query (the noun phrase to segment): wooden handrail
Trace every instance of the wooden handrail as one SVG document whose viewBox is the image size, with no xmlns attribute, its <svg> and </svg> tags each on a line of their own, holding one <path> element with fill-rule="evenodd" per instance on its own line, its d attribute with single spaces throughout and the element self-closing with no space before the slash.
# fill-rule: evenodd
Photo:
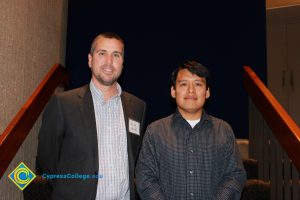
<svg viewBox="0 0 300 200">
<path fill-rule="evenodd" d="M 300 171 L 300 130 L 298 126 L 289 115 L 264 84 L 257 76 L 253 70 L 248 66 L 244 66 L 243 81 L 244 86 L 252 100 L 255 105 L 260 112 L 263 117 L 279 143 L 292 161 L 297 170 Z"/>
<path fill-rule="evenodd" d="M 68 75 L 65 68 L 59 64 L 55 64 L 46 75 L 33 93 L 19 111 L 4 131 L 0 136 L 0 178 L 2 177 L 10 163 L 33 126 L 49 100 L 55 89 L 61 84 L 65 87 L 68 81 Z"/>
</svg>

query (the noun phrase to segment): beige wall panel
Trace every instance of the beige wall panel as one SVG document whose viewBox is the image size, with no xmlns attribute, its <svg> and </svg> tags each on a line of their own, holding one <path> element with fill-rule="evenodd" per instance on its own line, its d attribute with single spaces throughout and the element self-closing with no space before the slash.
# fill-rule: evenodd
<svg viewBox="0 0 300 200">
<path fill-rule="evenodd" d="M 0 73 L 0 100 L 0 135 L 37 86 L 53 64 L 59 62 L 63 64 L 65 59 L 67 12 L 67 0 L 11 0 L 7 1 L 0 1 Z M 40 119 L 38 121 L 10 165 L 6 173 L 0 180 L 0 200 L 23 199 L 20 190 L 7 178 L 7 174 L 22 161 L 33 170 L 35 169 L 35 161 L 37 142 L 37 132 L 40 126 Z"/>
</svg>

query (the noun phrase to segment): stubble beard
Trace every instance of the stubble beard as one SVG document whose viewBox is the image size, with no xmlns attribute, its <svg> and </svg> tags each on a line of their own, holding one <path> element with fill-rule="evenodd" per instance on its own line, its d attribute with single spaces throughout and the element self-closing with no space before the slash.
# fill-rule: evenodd
<svg viewBox="0 0 300 200">
<path fill-rule="evenodd" d="M 116 82 L 119 77 L 121 73 L 119 74 L 115 74 L 108 80 L 104 80 L 106 79 L 105 76 L 106 75 L 104 75 L 100 73 L 100 74 L 97 75 L 96 78 L 99 83 L 106 86 L 112 86 L 115 82 L 116 84 Z"/>
<path fill-rule="evenodd" d="M 113 75 L 109 78 L 107 78 L 107 75 L 103 74 L 103 71 L 102 73 L 100 72 L 96 74 L 96 73 L 97 72 L 93 73 L 95 78 L 96 78 L 97 82 L 101 84 L 102 85 L 107 86 L 111 86 L 116 83 L 121 74 L 121 72 L 118 73 L 120 74 L 111 74 Z M 103 68 L 108 67 L 106 63 L 99 68 Z M 111 66 L 109 67 L 113 68 L 115 67 Z"/>
<path fill-rule="evenodd" d="M 103 80 L 105 79 L 100 76 L 102 75 L 97 75 L 96 78 L 99 83 L 106 86 L 111 86 L 118 80 L 116 79 L 118 78 L 114 77 L 110 80 L 109 81 Z"/>
</svg>

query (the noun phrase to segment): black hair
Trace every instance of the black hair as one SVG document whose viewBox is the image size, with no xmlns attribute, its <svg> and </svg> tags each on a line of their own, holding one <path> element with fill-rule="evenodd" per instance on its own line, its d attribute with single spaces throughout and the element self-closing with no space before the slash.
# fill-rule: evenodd
<svg viewBox="0 0 300 200">
<path fill-rule="evenodd" d="M 178 75 L 178 72 L 181 70 L 186 69 L 193 74 L 196 74 L 197 76 L 205 78 L 206 82 L 206 85 L 207 89 L 210 88 L 211 84 L 211 80 L 210 73 L 206 67 L 199 63 L 195 61 L 186 61 L 178 66 L 173 72 L 171 76 L 172 84 L 172 85 L 175 89 L 176 84 L 176 80 Z"/>
</svg>

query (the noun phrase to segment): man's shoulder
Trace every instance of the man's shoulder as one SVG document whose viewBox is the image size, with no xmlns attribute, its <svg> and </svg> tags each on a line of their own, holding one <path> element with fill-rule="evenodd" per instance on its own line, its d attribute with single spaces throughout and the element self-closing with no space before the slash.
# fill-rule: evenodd
<svg viewBox="0 0 300 200">
<path fill-rule="evenodd" d="M 230 136 L 233 132 L 231 125 L 226 121 L 222 119 L 212 116 L 209 115 L 208 117 L 211 125 L 213 129 L 218 130 L 217 132 L 220 134 L 222 133 L 226 135 L 229 134 Z"/>
<path fill-rule="evenodd" d="M 134 101 L 132 102 L 140 104 L 144 105 L 146 104 L 145 101 L 144 101 L 138 97 L 128 92 L 124 91 L 122 91 L 122 94 L 123 98 L 127 99 L 125 100 Z"/>
<path fill-rule="evenodd" d="M 84 97 L 88 91 L 90 93 L 89 87 L 90 86 L 87 85 L 77 88 L 66 91 L 60 92 L 54 94 L 53 97 L 54 98 L 60 101 L 71 101 L 75 100 L 75 97 Z"/>
<path fill-rule="evenodd" d="M 174 120 L 173 115 L 175 114 L 171 114 L 171 115 L 158 119 L 154 121 L 147 126 L 146 133 L 145 133 L 147 140 L 155 141 L 160 143 L 161 144 L 165 143 L 171 138 L 175 136 L 174 132 L 175 130 L 173 125 L 172 127 L 173 118 Z"/>
<path fill-rule="evenodd" d="M 230 126 L 228 122 L 220 118 L 218 118 L 214 116 L 208 115 L 209 121 L 213 124 L 218 124 L 226 126 Z"/>
<path fill-rule="evenodd" d="M 86 96 L 88 96 L 87 94 L 92 94 L 91 93 L 87 84 L 85 86 L 66 91 L 60 92 L 55 93 L 51 98 L 48 103 L 48 106 L 46 106 L 52 108 L 54 107 L 69 108 L 71 109 L 77 106 L 80 101 Z M 91 95 L 90 96 L 91 101 L 89 102 L 92 102 L 92 98 Z"/>
<path fill-rule="evenodd" d="M 152 129 L 166 128 L 171 126 L 171 122 L 173 117 L 173 114 L 170 115 L 159 119 L 158 119 L 154 121 L 149 124 L 147 129 L 151 130 Z"/>
</svg>

